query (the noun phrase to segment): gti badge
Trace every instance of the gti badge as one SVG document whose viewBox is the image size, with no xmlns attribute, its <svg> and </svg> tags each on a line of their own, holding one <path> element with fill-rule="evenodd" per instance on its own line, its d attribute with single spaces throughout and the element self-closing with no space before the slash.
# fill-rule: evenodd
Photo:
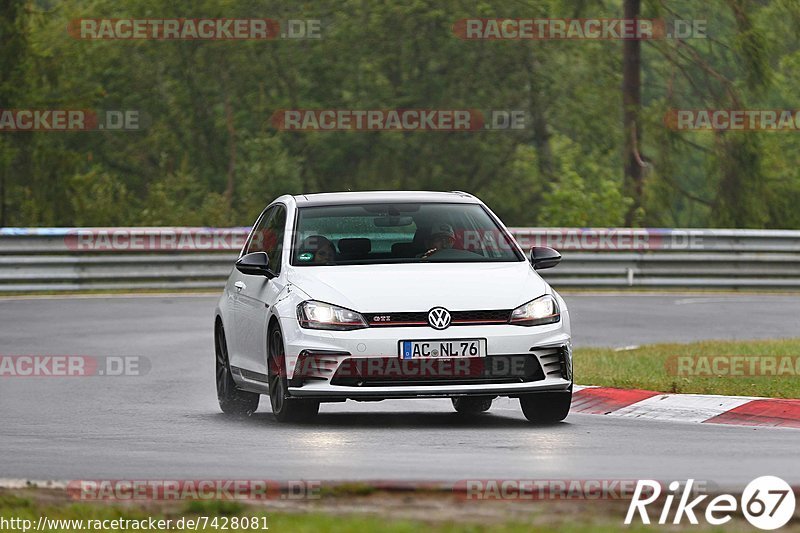
<svg viewBox="0 0 800 533">
<path fill-rule="evenodd" d="M 445 308 L 439 307 L 435 307 L 428 312 L 428 321 L 431 327 L 438 330 L 442 330 L 448 327 L 451 322 L 451 315 Z"/>
</svg>

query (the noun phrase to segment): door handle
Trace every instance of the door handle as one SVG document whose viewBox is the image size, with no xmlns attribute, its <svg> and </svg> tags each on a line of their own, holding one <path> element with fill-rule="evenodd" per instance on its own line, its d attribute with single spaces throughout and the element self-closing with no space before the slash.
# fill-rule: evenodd
<svg viewBox="0 0 800 533">
<path fill-rule="evenodd" d="M 239 292 L 243 289 L 247 288 L 246 287 L 245 283 L 242 281 L 238 281 L 234 283 L 234 285 Z"/>
</svg>

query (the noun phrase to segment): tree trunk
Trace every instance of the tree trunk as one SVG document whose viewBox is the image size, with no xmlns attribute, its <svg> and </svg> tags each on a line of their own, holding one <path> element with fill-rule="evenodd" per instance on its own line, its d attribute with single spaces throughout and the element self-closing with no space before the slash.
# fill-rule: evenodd
<svg viewBox="0 0 800 533">
<path fill-rule="evenodd" d="M 644 193 L 643 172 L 639 150 L 641 143 L 641 128 L 639 124 L 641 105 L 641 41 L 637 39 L 623 40 L 623 77 L 622 88 L 624 147 L 623 158 L 625 193 L 634 200 L 625 218 L 626 226 L 632 226 L 635 222 L 636 214 L 642 206 Z M 640 0 L 624 0 L 624 19 L 628 20 L 638 18 L 640 11 Z"/>
<path fill-rule="evenodd" d="M 227 133 L 228 131 L 229 151 L 226 188 L 225 187 L 224 196 L 228 209 L 232 209 L 233 198 L 235 183 L 236 155 L 237 151 L 236 138 L 236 132 L 235 128 L 232 108 L 229 95 L 226 91 L 224 103 L 224 108 Z"/>
<path fill-rule="evenodd" d="M 543 97 L 543 89 L 539 81 L 540 71 L 540 64 L 532 47 L 529 53 L 528 84 L 528 109 L 532 116 L 532 131 L 531 140 L 536 150 L 538 166 L 540 177 L 550 181 L 553 177 L 554 165 L 547 120 L 545 113 L 545 105 Z"/>
</svg>

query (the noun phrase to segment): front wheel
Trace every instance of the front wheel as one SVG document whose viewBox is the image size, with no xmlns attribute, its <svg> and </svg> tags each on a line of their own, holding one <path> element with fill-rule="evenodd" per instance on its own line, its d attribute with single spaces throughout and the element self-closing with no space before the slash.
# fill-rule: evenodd
<svg viewBox="0 0 800 533">
<path fill-rule="evenodd" d="M 231 373 L 226 340 L 223 326 L 220 323 L 217 327 L 215 348 L 216 356 L 216 386 L 219 405 L 224 414 L 249 416 L 258 409 L 260 394 L 240 390 L 234 380 Z"/>
<path fill-rule="evenodd" d="M 293 398 L 288 395 L 288 382 L 285 369 L 285 354 L 281 331 L 275 326 L 270 332 L 269 355 L 269 394 L 273 413 L 279 422 L 296 422 L 305 421 L 313 418 L 318 414 L 320 402 L 312 400 Z"/>
<path fill-rule="evenodd" d="M 523 413 L 530 422 L 540 424 L 550 424 L 560 422 L 566 418 L 570 410 L 572 395 L 572 390 L 567 391 L 534 393 L 521 396 L 519 399 Z"/>
</svg>

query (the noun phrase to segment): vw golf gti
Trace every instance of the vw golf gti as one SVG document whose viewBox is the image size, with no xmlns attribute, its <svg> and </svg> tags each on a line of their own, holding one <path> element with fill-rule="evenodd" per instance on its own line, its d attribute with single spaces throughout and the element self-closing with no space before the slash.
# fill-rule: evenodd
<svg viewBox="0 0 800 533">
<path fill-rule="evenodd" d="M 569 314 L 563 299 L 535 271 L 555 266 L 562 258 L 553 248 L 535 247 L 527 255 L 494 213 L 476 197 L 463 192 L 346 192 L 280 196 L 261 213 L 248 237 L 216 307 L 215 325 L 216 381 L 219 404 L 224 413 L 249 414 L 257 409 L 261 394 L 269 395 L 272 411 L 279 421 L 300 421 L 317 415 L 321 402 L 364 401 L 405 398 L 450 398 L 455 410 L 466 415 L 488 411 L 495 397 L 518 398 L 525 417 L 536 424 L 562 421 L 569 412 L 572 393 L 572 361 Z"/>
</svg>

